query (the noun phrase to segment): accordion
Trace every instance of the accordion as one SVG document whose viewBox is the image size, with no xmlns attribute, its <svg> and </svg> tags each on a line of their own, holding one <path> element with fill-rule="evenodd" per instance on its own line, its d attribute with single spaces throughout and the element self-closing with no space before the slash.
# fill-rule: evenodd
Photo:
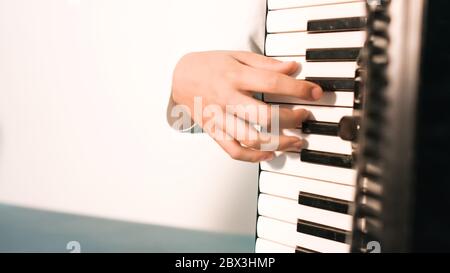
<svg viewBox="0 0 450 273">
<path fill-rule="evenodd" d="M 450 81 L 446 78 L 450 60 L 450 39 L 446 39 L 444 34 L 450 27 L 450 18 L 446 14 L 450 7 L 449 1 L 403 0 L 354 1 L 326 0 L 268 0 L 265 52 L 267 56 L 301 63 L 303 69 L 297 78 L 314 82 L 322 86 L 325 93 L 321 100 L 313 103 L 294 98 L 272 95 L 262 97 L 265 102 L 291 108 L 305 108 L 312 113 L 312 118 L 292 133 L 307 140 L 308 146 L 299 153 L 286 153 L 269 162 L 260 163 L 256 252 L 312 253 L 317 252 L 424 252 L 447 251 L 450 247 L 450 220 L 445 216 L 450 207 L 450 114 L 445 114 L 446 107 L 450 105 Z"/>
</svg>

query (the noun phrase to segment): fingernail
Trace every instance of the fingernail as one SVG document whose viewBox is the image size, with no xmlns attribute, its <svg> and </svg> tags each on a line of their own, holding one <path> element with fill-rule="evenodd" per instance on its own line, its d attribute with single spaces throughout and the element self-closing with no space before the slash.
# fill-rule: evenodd
<svg viewBox="0 0 450 273">
<path fill-rule="evenodd" d="M 295 111 L 298 111 L 300 118 L 300 122 L 299 126 L 300 125 L 304 122 L 311 119 L 311 112 L 305 109 L 299 109 Z"/>
<path fill-rule="evenodd" d="M 302 68 L 301 63 L 293 61 L 289 62 L 286 63 L 289 63 L 290 63 L 290 64 L 293 68 L 290 72 L 290 74 L 289 75 L 295 78 L 301 73 Z"/>
<path fill-rule="evenodd" d="M 304 142 L 302 141 L 298 141 L 296 142 L 291 146 L 297 151 L 303 150 L 302 149 L 304 145 Z"/>
<path fill-rule="evenodd" d="M 270 161 L 274 159 L 275 158 L 275 154 L 271 154 L 269 155 L 265 157 L 264 157 L 263 161 Z"/>
<path fill-rule="evenodd" d="M 322 88 L 318 87 L 314 87 L 311 92 L 311 95 L 314 100 L 319 100 L 323 95 L 323 93 Z"/>
</svg>

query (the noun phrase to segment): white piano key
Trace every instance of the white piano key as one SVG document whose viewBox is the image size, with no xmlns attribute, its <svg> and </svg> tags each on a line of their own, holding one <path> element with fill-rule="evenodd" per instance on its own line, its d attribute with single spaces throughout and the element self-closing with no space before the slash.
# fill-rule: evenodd
<svg viewBox="0 0 450 273">
<path fill-rule="evenodd" d="M 303 148 L 318 151 L 327 152 L 351 155 L 353 150 L 351 141 L 345 141 L 338 137 L 310 134 L 305 134 L 301 133 L 301 130 L 286 129 L 282 131 L 284 135 L 291 136 L 295 136 L 306 141 L 306 146 Z"/>
<path fill-rule="evenodd" d="M 317 6 L 342 3 L 355 2 L 363 2 L 363 0 L 268 0 L 268 9 L 271 10 L 282 9 L 291 8 L 302 7 L 313 6 Z"/>
<path fill-rule="evenodd" d="M 294 247 L 290 247 L 286 246 L 273 242 L 258 238 L 256 241 L 255 252 L 258 253 L 295 253 L 296 249 Z"/>
<path fill-rule="evenodd" d="M 298 200 L 299 192 L 304 192 L 333 198 L 353 202 L 355 195 L 355 188 L 351 186 L 348 186 L 325 182 L 322 181 L 293 176 L 263 171 L 260 175 L 259 182 L 259 188 L 261 193 L 264 193 L 294 200 Z"/>
<path fill-rule="evenodd" d="M 329 77 L 354 78 L 358 66 L 356 62 L 306 62 L 305 57 L 275 57 L 275 59 L 286 62 L 292 61 L 296 62 L 300 64 L 301 68 L 293 77 L 297 79 L 304 79 L 307 77 Z"/>
<path fill-rule="evenodd" d="M 352 227 L 352 216 L 348 214 L 339 213 L 307 206 L 300 205 L 297 201 L 269 195 L 265 194 L 260 194 L 258 201 L 258 211 L 259 215 L 264 216 L 293 224 L 296 224 L 299 219 L 331 227 L 337 228 L 342 230 L 351 231 Z"/>
<path fill-rule="evenodd" d="M 307 27 L 308 21 L 314 20 L 333 19 L 351 17 L 361 17 L 366 16 L 366 6 L 365 2 L 357 2 L 353 3 L 348 3 L 333 5 L 308 7 L 269 11 L 267 17 L 267 33 L 292 32 L 307 31 Z"/>
<path fill-rule="evenodd" d="M 356 182 L 356 170 L 323 165 L 303 162 L 300 159 L 300 153 L 282 153 L 270 162 L 261 162 L 261 170 L 297 176 L 342 184 L 344 185 L 355 186 Z"/>
<path fill-rule="evenodd" d="M 276 242 L 294 248 L 298 246 L 322 253 L 348 253 L 350 250 L 350 246 L 346 244 L 301 233 L 297 232 L 297 225 L 279 221 L 265 217 L 259 217 L 257 225 L 257 233 L 260 238 Z"/>
<path fill-rule="evenodd" d="M 313 105 L 324 106 L 347 107 L 353 107 L 354 103 L 354 92 L 342 92 L 338 91 L 336 92 L 324 92 L 323 96 L 319 101 L 314 101 L 302 100 L 294 97 L 272 94 L 264 94 L 264 102 L 275 103 L 297 104 L 304 105 Z"/>
<path fill-rule="evenodd" d="M 307 49 L 345 48 L 354 48 L 363 47 L 366 36 L 365 31 L 352 31 L 354 32 L 331 33 L 309 34 L 305 32 L 286 33 L 278 34 L 268 34 L 266 38 L 266 56 L 305 56 Z"/>
</svg>

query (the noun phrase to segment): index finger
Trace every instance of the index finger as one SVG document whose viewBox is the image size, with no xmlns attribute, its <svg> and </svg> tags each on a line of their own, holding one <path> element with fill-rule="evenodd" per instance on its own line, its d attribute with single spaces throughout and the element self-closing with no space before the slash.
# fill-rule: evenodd
<svg viewBox="0 0 450 273">
<path fill-rule="evenodd" d="M 314 83 L 302 80 L 298 80 L 285 74 L 243 66 L 237 84 L 237 89 L 248 91 L 253 91 L 290 96 L 306 100 L 317 100 L 321 98 L 323 94 L 322 88 L 318 85 Z"/>
</svg>

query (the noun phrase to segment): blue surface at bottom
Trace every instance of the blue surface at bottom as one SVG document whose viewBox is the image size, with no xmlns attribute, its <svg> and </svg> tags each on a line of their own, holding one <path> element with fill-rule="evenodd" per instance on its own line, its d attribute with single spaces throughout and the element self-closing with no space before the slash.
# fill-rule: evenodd
<svg viewBox="0 0 450 273">
<path fill-rule="evenodd" d="M 187 230 L 168 227 L 133 223 L 67 214 L 28 209 L 4 205 L 0 205 L 0 252 L 70 252 L 66 248 L 67 244 L 72 241 L 80 242 L 81 252 L 175 252 L 180 253 L 189 252 L 202 253 L 200 252 L 229 253 L 237 252 L 244 253 L 250 253 L 254 251 L 255 236 L 224 234 L 191 230 Z"/>
</svg>

